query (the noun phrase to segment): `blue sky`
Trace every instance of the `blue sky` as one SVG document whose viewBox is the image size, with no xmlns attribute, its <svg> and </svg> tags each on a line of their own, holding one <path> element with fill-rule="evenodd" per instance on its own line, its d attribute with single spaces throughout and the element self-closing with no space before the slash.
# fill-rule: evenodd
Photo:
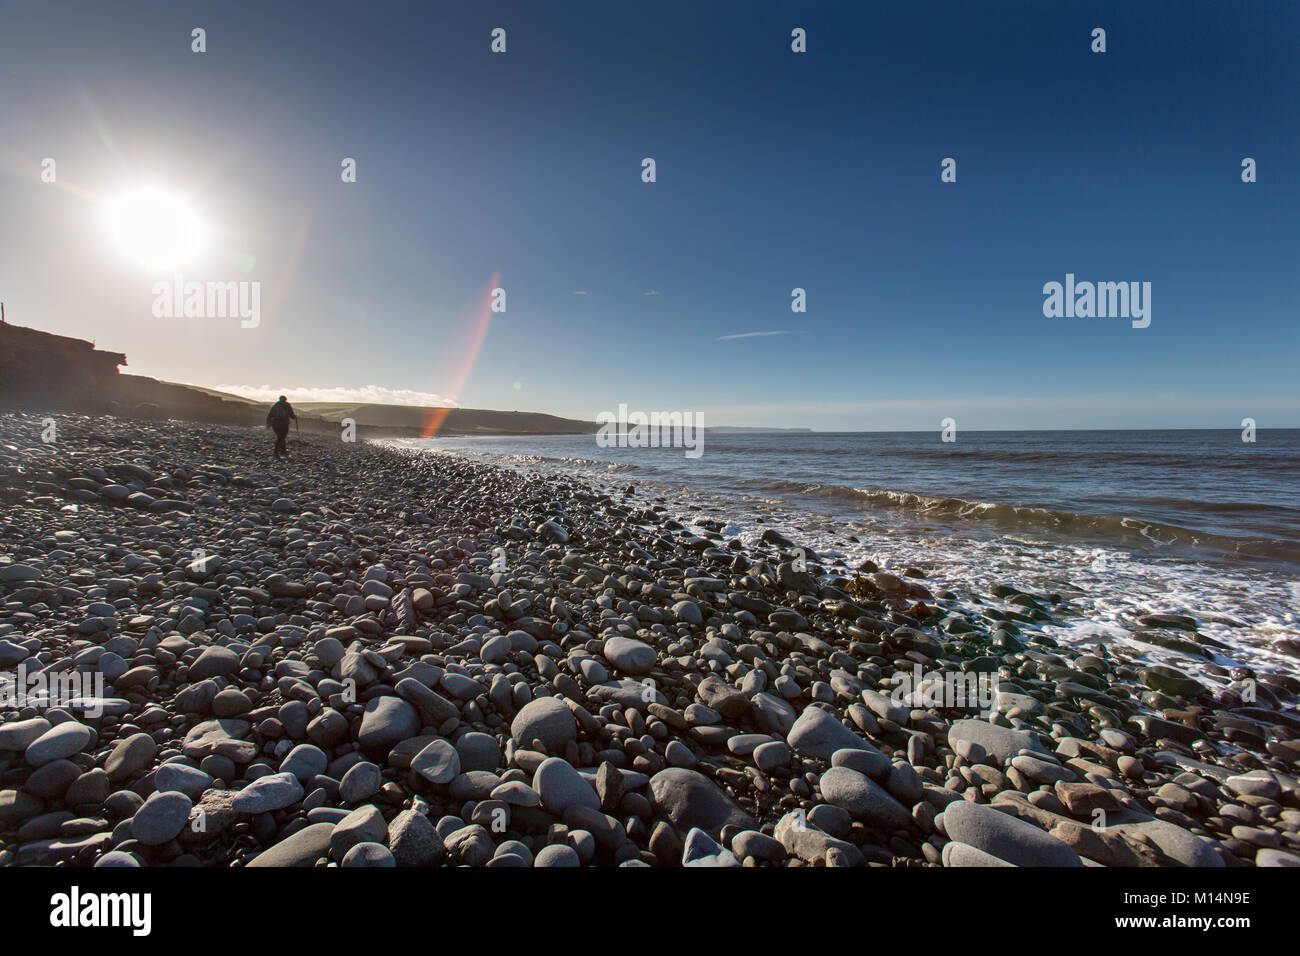
<svg viewBox="0 0 1300 956">
<path fill-rule="evenodd" d="M 702 411 L 709 423 L 849 429 L 931 429 L 950 416 L 963 428 L 1174 427 L 1300 427 L 1297 257 L 1300 252 L 1300 10 L 1292 3 L 622 3 L 124 3 L 6 1 L 0 16 L 0 288 L 11 321 L 84 337 L 128 354 L 131 372 L 211 386 L 431 392 L 467 406 L 546 411 L 590 420 L 607 408 Z M 260 281 L 263 313 L 256 329 L 232 319 L 157 319 L 150 312 L 154 275 L 114 247 L 102 225 L 104 203 L 142 184 L 184 195 L 209 232 L 203 252 L 181 270 L 186 279 Z M 1152 321 L 1044 318 L 1042 285 L 1070 272 L 1082 280 L 1151 282 Z M 495 273 L 508 296 L 470 367 L 472 304 Z M 58 184 L 40 182 L 42 158 L 57 160 Z M 808 53 L 790 52 L 792 28 L 807 29 Z M 357 183 L 340 182 L 341 158 L 357 159 Z M 1241 159 L 1257 159 L 1258 183 L 1241 183 Z M 942 158 L 957 159 L 957 183 L 940 183 Z M 507 29 L 507 53 L 489 51 L 492 28 Z M 190 52 L 192 27 L 207 30 L 207 53 Z M 1107 29 L 1107 53 L 1090 52 L 1092 28 Z M 790 312 L 792 288 L 807 289 L 807 313 Z M 657 183 L 641 182 L 641 158 L 657 160 Z"/>
</svg>

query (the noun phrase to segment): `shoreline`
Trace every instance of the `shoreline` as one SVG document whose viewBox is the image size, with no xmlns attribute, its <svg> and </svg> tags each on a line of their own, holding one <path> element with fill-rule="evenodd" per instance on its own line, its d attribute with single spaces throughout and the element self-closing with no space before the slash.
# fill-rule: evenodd
<svg viewBox="0 0 1300 956">
<path fill-rule="evenodd" d="M 1098 546 L 1147 548 L 1184 558 L 1281 571 L 1300 571 L 1300 540 L 1259 526 L 1244 534 L 1226 525 L 1223 513 L 1198 522 L 1194 511 L 1215 505 L 1195 500 L 1180 502 L 1185 511 L 1149 512 L 1140 507 L 1112 510 L 1068 503 L 1062 496 L 1050 501 L 1040 494 L 1008 494 L 932 484 L 919 488 L 902 481 L 884 485 L 861 481 L 841 474 L 828 479 L 812 475 L 809 462 L 801 460 L 799 476 L 777 477 L 768 468 L 744 473 L 704 471 L 692 481 L 687 472 L 664 467 L 664 458 L 651 455 L 634 462 L 635 452 L 602 459 L 565 445 L 549 448 L 534 440 L 541 437 L 561 443 L 575 436 L 476 436 L 473 441 L 494 446 L 488 452 L 463 446 L 466 436 L 440 435 L 430 439 L 376 439 L 398 446 L 478 454 L 486 463 L 522 463 L 562 470 L 568 469 L 598 480 L 603 472 L 671 493 L 714 489 L 718 500 L 784 503 L 797 510 L 846 518 L 875 515 L 910 524 L 914 530 L 951 528 L 1007 534 L 1018 533 L 1055 535 L 1065 544 L 1085 542 Z M 868 457 L 876 451 L 864 446 L 859 453 Z"/>
<path fill-rule="evenodd" d="M 1066 594 L 1030 593 L 1004 582 L 941 587 L 915 566 L 834 576 L 795 530 L 770 525 L 753 540 L 732 543 L 719 529 L 694 534 L 646 494 L 598 491 L 581 478 L 523 474 L 458 455 L 319 440 L 292 446 L 293 461 L 273 464 L 264 430 L 59 415 L 57 442 L 42 444 L 38 414 L 0 416 L 4 564 L 0 562 L 0 667 L 103 674 L 112 701 L 97 720 L 72 709 L 6 711 L 0 727 L 0 863 L 272 865 L 640 865 L 1240 865 L 1300 864 L 1300 680 L 1205 661 L 1180 669 L 1141 660 L 1122 642 L 1085 649 L 1053 639 L 1050 628 L 1083 623 Z M 991 720 L 893 692 L 918 667 L 937 678 L 997 675 L 997 716 Z M 1184 654 L 1215 647 L 1203 621 L 1158 613 L 1141 623 L 1152 647 Z"/>
<path fill-rule="evenodd" d="M 1006 527 L 992 521 L 940 519 L 892 509 L 827 510 L 825 501 L 712 491 L 665 476 L 646 477 L 631 463 L 468 450 L 444 444 L 392 442 L 395 447 L 466 456 L 472 461 L 565 481 L 574 476 L 614 495 L 629 487 L 666 508 L 666 514 L 700 534 L 745 547 L 760 543 L 761 535 L 770 526 L 798 529 L 799 544 L 817 552 L 827 572 L 849 575 L 866 559 L 896 573 L 911 563 L 936 580 L 948 583 L 965 598 L 978 598 L 978 588 L 1004 582 L 1030 591 L 1061 590 L 1087 605 L 1073 617 L 1089 619 L 1080 637 L 1058 628 L 1049 632 L 1061 641 L 1129 640 L 1137 651 L 1151 652 L 1152 646 L 1130 640 L 1145 615 L 1172 610 L 1201 620 L 1213 662 L 1229 668 L 1242 664 L 1293 674 L 1300 651 L 1300 634 L 1294 626 L 1295 587 L 1289 563 L 1258 563 L 1235 554 L 1207 553 L 1199 548 L 1174 549 L 1138 535 L 1139 540 L 1117 540 L 1112 536 L 1071 535 L 1051 527 Z"/>
</svg>

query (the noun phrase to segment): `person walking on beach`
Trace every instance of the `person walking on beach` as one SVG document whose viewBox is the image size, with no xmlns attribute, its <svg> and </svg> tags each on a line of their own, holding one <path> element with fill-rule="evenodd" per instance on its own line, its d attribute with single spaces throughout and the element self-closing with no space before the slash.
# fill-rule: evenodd
<svg viewBox="0 0 1300 956">
<path fill-rule="evenodd" d="M 269 411 L 266 421 L 267 426 L 273 430 L 276 436 L 276 442 L 274 452 L 275 457 L 288 456 L 286 440 L 291 420 L 297 420 L 296 414 L 285 396 L 281 394 L 278 401 Z"/>
</svg>

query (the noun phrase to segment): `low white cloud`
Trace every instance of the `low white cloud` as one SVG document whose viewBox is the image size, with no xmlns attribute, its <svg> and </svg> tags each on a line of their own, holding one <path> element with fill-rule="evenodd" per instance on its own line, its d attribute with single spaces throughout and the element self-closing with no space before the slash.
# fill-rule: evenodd
<svg viewBox="0 0 1300 956">
<path fill-rule="evenodd" d="M 221 384 L 212 387 L 217 390 L 259 402 L 274 403 L 280 395 L 285 395 L 290 402 L 323 403 L 362 403 L 413 406 L 435 406 L 458 407 L 456 402 L 432 393 L 406 389 L 393 389 L 376 385 L 369 385 L 358 387 L 273 387 L 269 385 L 257 386 Z"/>
<path fill-rule="evenodd" d="M 799 332 L 791 330 L 776 330 L 772 331 L 759 331 L 728 335 L 718 337 L 715 341 L 721 341 L 759 337 L 799 334 Z"/>
</svg>

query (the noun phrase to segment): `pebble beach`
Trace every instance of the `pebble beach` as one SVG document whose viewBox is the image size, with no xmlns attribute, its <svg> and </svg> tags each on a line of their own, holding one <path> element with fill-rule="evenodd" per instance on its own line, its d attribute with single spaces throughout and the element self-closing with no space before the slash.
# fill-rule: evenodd
<svg viewBox="0 0 1300 956">
<path fill-rule="evenodd" d="M 1065 644 L 1048 632 L 1087 623 L 1076 595 L 937 577 L 922 563 L 830 569 L 795 529 L 773 526 L 748 543 L 679 519 L 683 510 L 654 492 L 487 464 L 467 456 L 308 437 L 275 462 L 266 430 L 103 417 L 0 414 L 0 680 L 0 866 L 681 867 L 1300 866 L 1300 681 L 1283 671 L 1215 664 L 1204 620 L 1171 609 L 1125 623 L 1149 645 L 1182 654 L 1183 666 L 1152 662 L 1125 643 Z M 952 678 L 982 680 L 993 690 L 989 708 L 958 706 L 933 690 Z"/>
</svg>

